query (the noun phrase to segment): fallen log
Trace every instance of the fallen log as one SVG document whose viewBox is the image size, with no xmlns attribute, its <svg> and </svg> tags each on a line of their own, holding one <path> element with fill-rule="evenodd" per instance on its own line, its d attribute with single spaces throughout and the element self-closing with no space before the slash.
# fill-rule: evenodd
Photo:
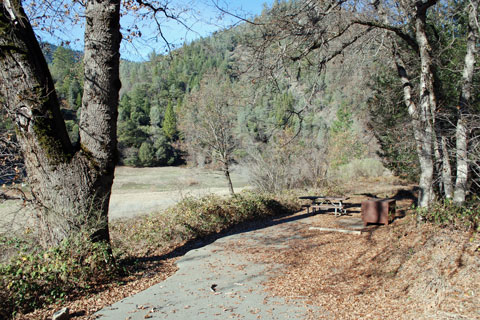
<svg viewBox="0 0 480 320">
<path fill-rule="evenodd" d="M 344 233 L 348 234 L 361 235 L 361 231 L 359 230 L 338 229 L 333 228 L 315 227 L 309 227 L 309 230 L 314 230 L 330 232 L 337 232 Z"/>
</svg>

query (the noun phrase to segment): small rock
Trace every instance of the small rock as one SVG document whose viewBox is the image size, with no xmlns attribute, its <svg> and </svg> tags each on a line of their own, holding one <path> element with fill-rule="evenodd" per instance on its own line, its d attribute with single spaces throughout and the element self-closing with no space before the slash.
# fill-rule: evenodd
<svg viewBox="0 0 480 320">
<path fill-rule="evenodd" d="M 70 319 L 69 310 L 68 308 L 63 308 L 54 313 L 52 317 L 52 320 L 68 320 Z"/>
</svg>

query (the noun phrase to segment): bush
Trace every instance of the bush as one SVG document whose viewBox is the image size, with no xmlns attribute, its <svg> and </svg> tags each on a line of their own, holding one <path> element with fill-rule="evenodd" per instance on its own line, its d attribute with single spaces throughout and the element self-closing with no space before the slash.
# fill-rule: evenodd
<svg viewBox="0 0 480 320">
<path fill-rule="evenodd" d="M 0 319 L 5 319 L 18 312 L 25 313 L 48 304 L 62 302 L 68 298 L 85 292 L 97 285 L 118 278 L 120 271 L 119 265 L 114 260 L 109 246 L 104 243 L 93 243 L 89 241 L 88 233 L 84 232 L 74 238 L 66 239 L 57 246 L 46 250 L 36 247 L 18 238 L 0 238 L 0 249 L 6 247 L 14 247 L 18 250 L 16 255 L 7 262 L 0 264 Z M 230 198 L 226 198 L 212 195 L 200 199 L 188 198 L 166 211 L 141 218 L 112 222 L 110 226 L 112 237 L 112 247 L 115 252 L 115 256 L 129 258 L 138 256 L 159 248 L 172 248 L 186 241 L 215 234 L 240 222 L 289 213 L 300 209 L 295 195 L 277 197 L 267 194 L 245 192 Z"/>
<path fill-rule="evenodd" d="M 0 318 L 8 318 L 13 313 L 20 312 L 24 313 L 54 302 L 62 301 L 69 295 L 77 293 L 84 289 L 88 289 L 93 285 L 111 279 L 118 269 L 110 252 L 110 247 L 104 243 L 91 243 L 86 233 L 73 238 L 66 239 L 58 246 L 44 250 L 37 248 L 28 252 L 22 250 L 8 262 L 0 265 L 0 286 L 2 305 L 0 311 Z"/>
<path fill-rule="evenodd" d="M 201 237 L 212 235 L 241 222 L 294 212 L 300 209 L 294 196 L 275 197 L 268 194 L 261 194 L 250 192 L 244 192 L 230 198 L 226 198 L 214 195 L 207 196 L 199 199 L 195 198 L 186 198 L 175 206 L 168 209 L 163 212 L 150 215 L 140 220 L 136 219 L 134 223 L 113 223 L 111 227 L 114 246 L 129 255 L 136 255 L 140 249 L 147 253 L 158 248 L 169 247 L 175 244 Z M 114 235 L 121 234 L 121 238 Z M 136 242 L 136 247 L 131 245 Z"/>
<path fill-rule="evenodd" d="M 443 227 L 445 227 L 463 230 L 472 230 L 480 233 L 480 198 L 476 198 L 471 200 L 467 203 L 461 206 L 455 204 L 450 200 L 446 200 L 443 202 L 438 202 L 427 209 L 417 209 L 417 215 L 422 219 L 434 223 Z"/>
<path fill-rule="evenodd" d="M 345 182 L 354 180 L 360 178 L 367 178 L 378 177 L 383 175 L 385 171 L 383 164 L 377 159 L 368 158 L 366 159 L 355 159 L 348 163 L 339 167 L 331 173 L 329 178 L 338 182 Z"/>
</svg>

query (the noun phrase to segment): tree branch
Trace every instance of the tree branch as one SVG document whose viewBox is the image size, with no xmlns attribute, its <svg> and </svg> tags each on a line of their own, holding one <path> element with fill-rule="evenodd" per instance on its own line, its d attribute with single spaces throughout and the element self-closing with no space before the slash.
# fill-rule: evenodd
<svg viewBox="0 0 480 320">
<path fill-rule="evenodd" d="M 193 31 L 186 23 L 181 20 L 179 15 L 176 15 L 169 12 L 170 11 L 167 6 L 156 6 L 149 1 L 139 0 L 135 0 L 140 7 L 146 8 L 152 11 L 154 20 L 157 26 L 158 31 L 160 36 L 167 46 L 169 51 L 171 51 L 171 45 L 169 41 L 168 41 L 163 33 L 160 22 L 158 21 L 157 16 L 158 13 L 162 13 L 165 18 L 174 20 L 183 26 L 187 31 Z"/>
<path fill-rule="evenodd" d="M 342 43 L 341 47 L 332 53 L 328 56 L 324 57 L 320 63 L 320 65 L 324 65 L 328 62 L 330 61 L 337 56 L 343 53 L 346 48 L 355 43 L 358 39 L 362 37 L 371 31 L 374 28 L 368 28 L 363 32 L 358 34 L 349 41 Z"/>
<path fill-rule="evenodd" d="M 249 24 L 258 26 L 263 25 L 265 25 L 262 23 L 257 23 L 251 20 L 247 19 L 235 14 L 228 11 L 224 9 L 218 5 L 218 1 L 212 0 L 212 2 L 216 9 L 220 11 L 221 13 L 232 16 L 233 17 Z"/>
<path fill-rule="evenodd" d="M 424 2 L 423 0 L 418 0 L 420 1 L 416 1 L 415 5 L 417 9 L 417 15 L 425 15 L 428 8 L 429 8 L 435 5 L 438 1 L 439 0 L 428 0 Z"/>
<path fill-rule="evenodd" d="M 354 20 L 353 23 L 371 27 L 374 28 L 382 29 L 390 31 L 394 33 L 407 43 L 416 53 L 419 53 L 419 47 L 415 39 L 401 30 L 401 29 L 388 24 L 375 21 Z"/>
</svg>

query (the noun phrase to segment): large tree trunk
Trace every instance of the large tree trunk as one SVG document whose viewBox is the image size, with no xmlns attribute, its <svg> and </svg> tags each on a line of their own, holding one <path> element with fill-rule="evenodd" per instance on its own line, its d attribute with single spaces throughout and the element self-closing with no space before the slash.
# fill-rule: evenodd
<svg viewBox="0 0 480 320">
<path fill-rule="evenodd" d="M 428 207 L 434 199 L 433 181 L 434 175 L 433 147 L 434 139 L 434 127 L 436 107 L 436 102 L 432 64 L 431 50 L 426 31 L 426 13 L 428 8 L 437 2 L 434 0 L 427 2 L 420 1 L 416 3 L 417 7 L 415 18 L 415 33 L 420 55 L 421 67 L 419 89 L 419 103 L 417 112 L 418 116 L 418 125 L 421 126 L 415 130 L 419 131 L 416 137 L 417 141 L 421 171 L 420 181 L 419 185 L 420 189 L 420 194 L 418 203 L 420 207 Z"/>
<path fill-rule="evenodd" d="M 467 190 L 468 174 L 468 130 L 466 122 L 466 118 L 468 113 L 469 105 L 471 101 L 473 77 L 475 62 L 476 45 L 478 36 L 476 21 L 478 6 L 478 0 L 472 0 L 469 6 L 469 22 L 468 27 L 467 50 L 465 57 L 465 63 L 463 73 L 463 78 L 462 89 L 459 101 L 458 114 L 458 119 L 456 129 L 456 156 L 457 160 L 456 177 L 454 196 L 454 203 L 462 204 L 465 200 Z"/>
<path fill-rule="evenodd" d="M 85 82 L 79 147 L 75 149 L 70 142 L 61 113 L 54 87 L 47 65 L 33 31 L 19 0 L 7 0 L 0 3 L 0 93 L 4 98 L 3 103 L 9 115 L 16 123 L 18 139 L 24 155 L 29 184 L 38 207 L 38 216 L 43 223 L 45 235 L 50 242 L 57 242 L 83 228 L 88 228 L 93 240 L 109 240 L 107 211 L 111 187 L 113 179 L 116 147 L 116 126 L 118 95 L 120 84 L 118 73 L 120 36 L 119 27 L 119 0 L 99 1 L 88 1 L 86 11 L 85 68 Z"/>
<path fill-rule="evenodd" d="M 421 119 L 421 115 L 418 109 L 418 107 L 413 100 L 412 95 L 413 86 L 409 78 L 403 61 L 399 53 L 394 48 L 394 54 L 398 75 L 402 83 L 404 93 L 403 97 L 409 113 L 412 119 L 412 125 L 414 133 L 414 137 L 416 142 L 416 147 L 421 169 L 421 175 L 419 184 L 420 190 L 418 205 L 422 207 L 428 206 L 429 198 L 428 190 L 433 193 L 433 163 L 431 153 L 424 151 L 424 145 L 422 142 L 426 140 Z"/>
</svg>

